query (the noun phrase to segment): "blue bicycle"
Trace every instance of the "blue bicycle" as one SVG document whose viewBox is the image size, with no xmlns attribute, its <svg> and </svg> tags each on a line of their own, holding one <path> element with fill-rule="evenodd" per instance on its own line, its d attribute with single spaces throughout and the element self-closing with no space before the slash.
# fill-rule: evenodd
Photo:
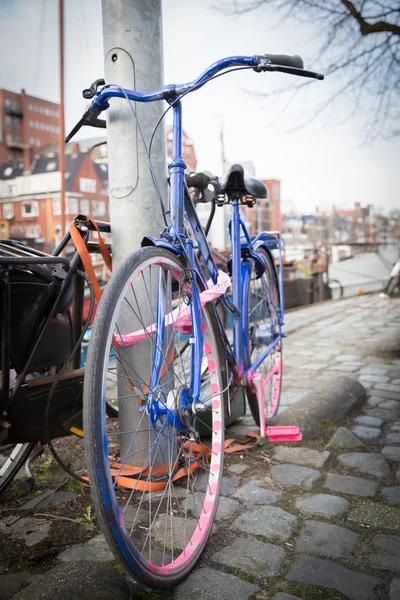
<svg viewBox="0 0 400 600">
<path fill-rule="evenodd" d="M 166 587 L 175 585 L 188 575 L 203 551 L 215 519 L 221 487 L 224 453 L 224 424 L 230 401 L 239 388 L 246 390 L 250 407 L 262 436 L 274 441 L 295 441 L 302 438 L 298 428 L 267 427 L 266 420 L 272 418 L 278 410 L 282 377 L 282 327 L 284 320 L 281 247 L 279 232 L 260 233 L 251 239 L 241 218 L 240 207 L 267 196 L 267 189 L 261 181 L 247 177 L 241 165 L 233 165 L 222 180 L 202 173 L 184 176 L 186 166 L 182 157 L 182 122 L 181 99 L 223 72 L 250 68 L 256 71 L 275 71 L 321 79 L 322 75 L 304 70 L 302 59 L 296 55 L 231 56 L 215 63 L 194 81 L 183 85 L 169 85 L 151 93 L 141 93 L 96 81 L 84 97 L 95 97 L 90 108 L 71 133 L 68 139 L 84 124 L 98 124 L 98 115 L 108 108 L 110 99 L 116 97 L 138 102 L 166 100 L 173 112 L 173 159 L 169 166 L 171 191 L 168 210 L 164 210 L 165 229 L 159 238 L 145 237 L 141 249 L 128 257 L 113 275 L 105 290 L 97 312 L 86 366 L 84 396 L 84 426 L 89 478 L 97 514 L 106 537 L 116 556 L 129 571 L 151 586 Z M 230 230 L 232 254 L 225 273 L 218 269 L 206 237 L 210 223 L 202 230 L 189 188 L 195 188 L 198 200 L 212 202 L 211 221 L 217 204 L 230 203 L 232 210 Z M 226 333 L 216 308 L 217 299 L 232 316 L 234 341 Z M 116 406 L 115 419 L 106 419 L 107 402 Z M 279 251 L 279 266 L 276 272 L 272 250 Z M 225 293 L 232 285 L 232 296 Z"/>
</svg>

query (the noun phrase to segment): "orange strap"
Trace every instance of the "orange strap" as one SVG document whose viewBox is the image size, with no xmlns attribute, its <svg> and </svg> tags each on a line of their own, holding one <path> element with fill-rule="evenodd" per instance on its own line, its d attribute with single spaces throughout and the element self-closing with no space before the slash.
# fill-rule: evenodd
<svg viewBox="0 0 400 600">
<path fill-rule="evenodd" d="M 142 467 L 131 465 L 126 465 L 119 463 L 111 463 L 111 474 L 117 485 L 125 488 L 148 492 L 161 491 L 167 487 L 168 481 L 152 481 L 148 479 L 140 479 L 133 477 L 139 474 L 144 477 L 148 477 L 150 473 L 149 467 Z M 246 442 L 242 442 L 236 439 L 225 439 L 224 448 L 225 453 L 232 453 L 247 450 L 259 444 L 261 437 L 259 433 L 255 431 L 249 430 L 246 435 L 250 438 Z M 183 448 L 187 451 L 191 445 L 191 451 L 194 457 L 198 459 L 202 456 L 211 456 L 212 451 L 209 447 L 199 443 L 186 441 Z M 172 478 L 172 483 L 193 473 L 198 468 L 198 463 L 195 459 L 188 468 L 184 467 L 180 468 Z M 151 467 L 151 476 L 163 475 L 168 473 L 172 465 L 163 465 Z"/>
<path fill-rule="evenodd" d="M 71 237 L 82 261 L 85 270 L 92 284 L 96 300 L 99 302 L 101 297 L 101 290 L 95 274 L 91 259 L 87 248 L 82 236 L 76 226 L 74 220 L 70 225 L 69 232 L 70 230 Z M 111 256 L 101 236 L 97 223 L 91 219 L 88 220 L 98 232 L 98 240 L 101 254 L 105 263 L 110 270 L 112 270 L 112 261 Z"/>
</svg>

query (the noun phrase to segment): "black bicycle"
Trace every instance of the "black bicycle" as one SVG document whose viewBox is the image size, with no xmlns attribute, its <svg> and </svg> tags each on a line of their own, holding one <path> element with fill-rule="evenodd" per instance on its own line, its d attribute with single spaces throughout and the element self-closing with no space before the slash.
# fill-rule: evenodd
<svg viewBox="0 0 400 600">
<path fill-rule="evenodd" d="M 76 476 L 62 461 L 53 446 L 52 440 L 73 434 L 82 435 L 82 399 L 84 370 L 81 366 L 81 343 L 94 311 L 96 291 L 82 261 L 82 248 L 89 253 L 109 252 L 109 246 L 104 244 L 100 233 L 111 233 L 110 223 L 91 220 L 80 214 L 52 254 L 46 254 L 17 240 L 0 240 L 0 311 L 1 333 L 0 412 L 0 493 L 5 490 L 26 460 L 37 443 L 47 443 L 56 460 L 72 475 Z M 62 254 L 73 242 L 73 255 L 68 259 Z M 89 293 L 87 314 L 84 316 L 85 290 Z M 112 416 L 115 409 L 110 405 L 109 412 Z M 93 239 L 95 230 L 98 237 Z"/>
</svg>

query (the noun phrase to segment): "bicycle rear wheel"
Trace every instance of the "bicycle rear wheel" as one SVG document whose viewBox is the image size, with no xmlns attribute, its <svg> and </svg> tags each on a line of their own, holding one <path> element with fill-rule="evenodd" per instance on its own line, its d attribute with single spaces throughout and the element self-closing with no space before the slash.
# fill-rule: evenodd
<svg viewBox="0 0 400 600">
<path fill-rule="evenodd" d="M 253 363 L 259 358 L 278 335 L 280 330 L 278 311 L 280 304 L 279 285 L 275 267 L 269 253 L 262 247 L 257 250 L 265 265 L 265 270 L 262 276 L 258 279 L 254 263 L 252 270 L 249 285 L 248 333 L 250 362 Z M 265 409 L 264 418 L 268 420 L 275 416 L 279 408 L 282 380 L 282 338 L 270 352 L 258 368 L 257 373 L 262 377 Z M 251 389 L 247 387 L 247 396 L 251 412 L 256 423 L 260 426 L 260 417 L 256 393 Z"/>
<path fill-rule="evenodd" d="M 5 444 L 0 447 L 0 494 L 5 491 L 5 490 L 12 481 L 25 462 L 33 448 L 34 443 L 19 443 L 15 444 Z"/>
<path fill-rule="evenodd" d="M 204 348 L 201 365 L 190 355 L 193 345 L 190 312 L 195 283 L 190 281 L 185 263 L 170 252 L 159 248 L 145 248 L 131 256 L 120 266 L 107 285 L 97 313 L 86 366 L 84 393 L 84 426 L 88 471 L 96 512 L 109 545 L 125 567 L 148 585 L 155 587 L 167 587 L 175 585 L 189 574 L 203 550 L 211 531 L 217 508 L 222 476 L 226 374 L 225 358 L 212 307 L 205 304 L 200 315 L 204 336 Z M 203 413 L 191 410 L 192 378 L 194 371 L 201 373 L 200 401 L 205 404 Z M 107 405 L 117 397 L 118 419 L 106 420 Z M 212 426 L 206 424 L 206 414 Z M 153 385 L 155 371 L 157 384 Z"/>
</svg>

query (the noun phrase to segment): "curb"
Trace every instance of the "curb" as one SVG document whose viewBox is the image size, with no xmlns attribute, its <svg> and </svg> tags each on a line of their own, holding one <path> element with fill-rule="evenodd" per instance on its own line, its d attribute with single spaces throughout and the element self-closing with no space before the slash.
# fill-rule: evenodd
<svg viewBox="0 0 400 600">
<path fill-rule="evenodd" d="M 318 432 L 321 422 L 325 420 L 338 422 L 357 404 L 364 398 L 366 393 L 365 389 L 361 383 L 355 379 L 345 376 L 325 381 L 322 386 L 314 390 L 286 410 L 277 420 L 278 425 L 295 425 L 300 427 L 304 436 L 310 436 Z"/>
<path fill-rule="evenodd" d="M 375 342 L 371 346 L 369 353 L 386 358 L 400 358 L 400 327 L 395 327 L 390 329 Z"/>
</svg>

